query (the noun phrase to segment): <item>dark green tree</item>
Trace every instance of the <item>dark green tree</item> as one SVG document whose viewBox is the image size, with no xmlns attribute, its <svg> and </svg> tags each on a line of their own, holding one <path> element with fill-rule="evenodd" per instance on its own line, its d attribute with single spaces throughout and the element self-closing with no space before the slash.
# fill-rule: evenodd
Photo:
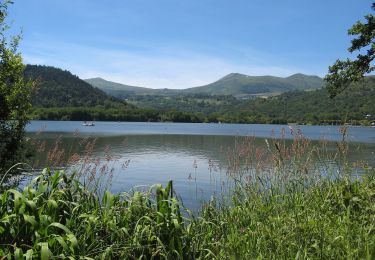
<svg viewBox="0 0 375 260">
<path fill-rule="evenodd" d="M 329 67 L 329 72 L 324 79 L 327 83 L 327 88 L 331 98 L 342 92 L 345 89 L 353 82 L 361 80 L 365 74 L 372 72 L 375 68 L 372 63 L 375 57 L 375 20 L 373 14 L 367 14 L 364 22 L 360 21 L 354 24 L 352 28 L 348 30 L 348 34 L 355 37 L 351 42 L 351 47 L 347 50 L 351 53 L 358 51 L 360 52 L 354 60 L 349 59 L 343 60 L 337 60 L 334 65 Z M 372 5 L 372 10 L 375 11 L 375 1 Z"/>
<path fill-rule="evenodd" d="M 1 1 L 0 4 L 0 176 L 13 164 L 18 160 L 23 152 L 23 146 L 25 138 L 25 127 L 28 121 L 28 112 L 31 107 L 31 82 L 25 82 L 23 75 L 24 66 L 22 62 L 22 58 L 17 49 L 20 39 L 20 35 L 13 36 L 9 36 L 9 26 L 7 22 L 8 8 L 12 1 Z"/>
</svg>

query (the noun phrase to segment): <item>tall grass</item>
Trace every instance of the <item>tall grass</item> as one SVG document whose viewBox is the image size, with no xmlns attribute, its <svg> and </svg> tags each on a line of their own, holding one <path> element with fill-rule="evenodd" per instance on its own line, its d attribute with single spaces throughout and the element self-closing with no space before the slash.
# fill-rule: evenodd
<svg viewBox="0 0 375 260">
<path fill-rule="evenodd" d="M 160 186 L 155 187 L 156 199 L 152 199 L 150 195 L 138 193 L 114 195 L 106 191 L 101 198 L 96 196 L 75 179 L 74 175 L 69 176 L 60 171 L 52 173 L 46 169 L 42 174 L 35 179 L 21 192 L 11 188 L 1 195 L 0 220 L 0 256 L 15 258 L 27 257 L 27 259 L 36 258 L 48 259 L 52 256 L 63 258 L 70 256 L 75 258 L 82 257 L 91 258 L 95 257 L 106 258 L 146 258 L 157 257 L 184 258 L 189 251 L 189 240 L 177 200 L 172 195 L 172 181 L 164 188 Z"/>
<path fill-rule="evenodd" d="M 285 193 L 274 189 L 260 192 L 256 189 L 252 188 L 241 189 L 239 196 L 234 196 L 232 206 L 222 205 L 218 207 L 214 204 L 205 207 L 200 218 L 193 226 L 198 232 L 203 247 L 212 251 L 214 256 L 220 259 L 232 257 L 247 259 L 259 258 L 270 259 L 341 259 L 345 258 L 354 259 L 374 259 L 375 255 L 375 189 L 374 172 L 359 180 L 353 180 L 349 178 L 342 178 L 334 180 L 322 180 L 319 185 L 311 186 L 301 191 L 291 188 Z"/>
<path fill-rule="evenodd" d="M 180 210 L 180 205 L 174 196 L 171 181 L 166 188 L 155 186 L 153 193 L 115 194 L 105 192 L 100 198 L 76 180 L 74 175 L 68 176 L 60 171 L 53 173 L 46 170 L 21 192 L 10 188 L 0 196 L 0 257 L 10 258 L 47 259 L 53 256 L 59 258 L 74 257 L 116 259 L 152 258 L 179 259 L 210 258 L 222 259 L 231 258 L 253 259 L 251 258 L 278 259 L 292 258 L 301 259 L 329 259 L 333 258 L 370 259 L 375 258 L 375 175 L 373 171 L 360 180 L 345 178 L 333 180 L 325 179 L 318 185 L 309 187 L 302 191 L 283 192 L 259 190 L 252 188 L 241 189 L 239 196 L 233 196 L 232 206 L 220 205 L 213 202 L 204 206 L 200 216 L 184 218 Z"/>
</svg>

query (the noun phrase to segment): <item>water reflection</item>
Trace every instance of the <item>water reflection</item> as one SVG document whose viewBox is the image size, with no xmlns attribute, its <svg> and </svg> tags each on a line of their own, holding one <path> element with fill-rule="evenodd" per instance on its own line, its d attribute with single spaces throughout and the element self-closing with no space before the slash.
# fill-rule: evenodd
<svg viewBox="0 0 375 260">
<path fill-rule="evenodd" d="M 150 186 L 157 183 L 165 184 L 170 180 L 174 180 L 174 187 L 181 197 L 185 205 L 190 208 L 197 208 L 201 200 L 208 200 L 213 195 L 221 194 L 227 181 L 228 157 L 235 147 L 244 141 L 246 137 L 195 135 L 144 135 L 100 136 L 82 136 L 70 133 L 48 132 L 36 135 L 32 133 L 28 134 L 37 140 L 40 150 L 34 161 L 41 167 L 46 166 L 49 156 L 51 161 L 51 152 L 57 147 L 57 151 L 64 151 L 59 154 L 60 158 L 58 166 L 68 166 L 73 154 L 77 153 L 81 155 L 87 153 L 87 143 L 96 142 L 89 156 L 99 158 L 110 165 L 114 172 L 111 189 L 113 193 L 128 191 L 137 186 Z M 349 155 L 350 161 L 364 160 L 374 163 L 374 144 L 350 144 Z M 252 146 L 266 148 L 265 138 L 253 138 Z M 332 153 L 337 152 L 337 143 L 329 142 L 327 146 L 327 152 Z M 292 141 L 287 139 L 284 144 L 289 147 Z M 318 144 L 317 140 L 313 144 Z M 53 162 L 58 162 L 56 158 Z"/>
</svg>

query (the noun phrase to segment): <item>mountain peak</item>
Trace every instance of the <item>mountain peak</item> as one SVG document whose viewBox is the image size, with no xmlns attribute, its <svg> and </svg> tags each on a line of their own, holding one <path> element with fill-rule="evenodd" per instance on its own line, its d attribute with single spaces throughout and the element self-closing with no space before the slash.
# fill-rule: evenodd
<svg viewBox="0 0 375 260">
<path fill-rule="evenodd" d="M 108 81 L 100 77 L 95 77 L 93 78 L 84 79 L 84 81 L 98 80 L 99 81 Z"/>
<path fill-rule="evenodd" d="M 315 75 L 308 75 L 301 73 L 295 73 L 297 74 L 293 74 L 287 77 L 286 78 L 286 79 L 301 78 L 321 78 Z"/>
<path fill-rule="evenodd" d="M 249 76 L 244 74 L 238 73 L 231 73 L 227 75 L 222 78 L 223 79 L 233 78 L 240 77 L 249 77 Z"/>
</svg>

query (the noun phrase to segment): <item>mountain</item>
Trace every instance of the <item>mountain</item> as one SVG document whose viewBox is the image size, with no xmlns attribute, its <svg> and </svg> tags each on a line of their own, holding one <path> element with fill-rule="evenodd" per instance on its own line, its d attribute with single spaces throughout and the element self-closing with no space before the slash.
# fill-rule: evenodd
<svg viewBox="0 0 375 260">
<path fill-rule="evenodd" d="M 93 107 L 97 106 L 110 107 L 122 107 L 127 106 L 126 102 L 117 98 L 108 95 L 100 89 L 96 88 L 67 71 L 61 70 L 61 69 L 49 66 L 31 65 L 27 65 L 24 71 L 24 78 L 33 80 L 37 82 L 36 88 L 37 88 L 32 98 L 32 103 L 34 107 Z"/>
<path fill-rule="evenodd" d="M 130 86 L 112 82 L 99 78 L 87 79 L 85 81 L 111 95 L 122 98 L 127 98 L 136 95 L 153 95 L 168 96 L 190 94 L 219 95 L 230 95 L 239 98 L 250 98 L 258 96 L 271 96 L 290 91 L 299 90 L 306 90 L 317 89 L 323 87 L 323 80 L 317 76 L 310 76 L 302 74 L 295 74 L 285 78 L 270 76 L 249 76 L 237 73 L 233 73 L 224 77 L 213 83 L 207 85 L 180 90 L 176 89 L 155 89 Z"/>
<path fill-rule="evenodd" d="M 267 95 L 273 95 L 296 90 L 308 90 L 322 88 L 323 86 L 323 80 L 316 76 L 310 76 L 302 74 L 295 74 L 285 78 L 270 76 L 249 76 L 237 73 L 233 73 L 224 77 L 213 83 L 204 86 L 196 87 L 184 90 L 185 93 L 197 94 L 226 95 L 231 95 L 240 98 L 248 98 L 252 96 Z"/>
<path fill-rule="evenodd" d="M 348 88 L 333 99 L 329 98 L 328 91 L 324 88 L 311 91 L 294 91 L 284 93 L 276 97 L 272 97 L 267 99 L 259 99 L 253 100 L 239 104 L 234 110 L 238 113 L 242 112 L 255 115 L 259 117 L 269 118 L 273 120 L 281 119 L 284 122 L 309 122 L 314 123 L 335 122 L 349 122 L 352 120 L 362 121 L 366 120 L 375 121 L 375 76 L 368 76 L 359 82 L 351 84 Z"/>
<path fill-rule="evenodd" d="M 190 113 L 200 112 L 207 117 L 207 121 L 216 121 L 235 123 L 289 123 L 296 122 L 316 124 L 329 123 L 343 123 L 347 122 L 359 124 L 368 124 L 375 121 L 375 76 L 369 76 L 358 82 L 353 84 L 342 93 L 331 99 L 326 89 L 324 88 L 307 91 L 297 90 L 286 92 L 279 95 L 266 98 L 248 99 L 237 99 L 232 96 L 228 96 L 197 94 L 187 94 L 170 97 L 162 96 L 136 96 L 129 99 L 129 102 L 140 108 L 162 111 L 175 110 Z"/>
<path fill-rule="evenodd" d="M 181 90 L 173 89 L 156 89 L 141 87 L 127 85 L 113 82 L 98 77 L 96 78 L 85 79 L 85 81 L 93 86 L 98 88 L 102 90 L 108 94 L 122 99 L 137 95 L 155 95 L 167 96 L 176 95 L 181 92 Z"/>
<path fill-rule="evenodd" d="M 156 91 L 154 89 L 139 87 L 126 85 L 109 81 L 103 79 L 99 77 L 95 78 L 85 79 L 85 83 L 86 82 L 93 86 L 102 90 L 108 94 L 112 95 L 113 96 L 120 97 L 124 98 L 130 95 L 138 95 L 151 94 Z"/>
</svg>

